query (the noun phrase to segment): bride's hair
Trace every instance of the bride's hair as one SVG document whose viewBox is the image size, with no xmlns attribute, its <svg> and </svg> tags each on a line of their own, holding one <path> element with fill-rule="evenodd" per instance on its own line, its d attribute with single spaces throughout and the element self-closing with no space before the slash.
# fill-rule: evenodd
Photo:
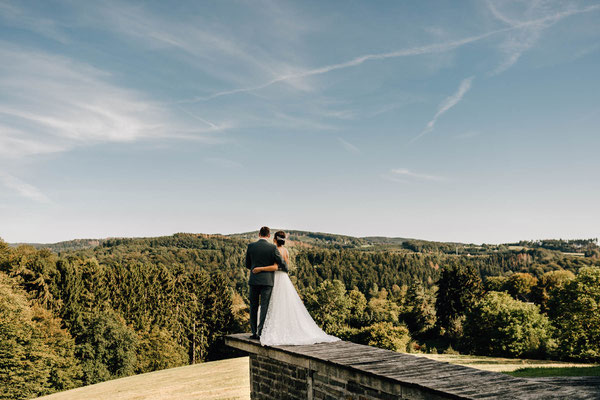
<svg viewBox="0 0 600 400">
<path fill-rule="evenodd" d="M 274 238 L 276 242 L 277 246 L 283 246 L 285 243 L 286 239 L 286 235 L 284 231 L 278 231 L 274 234 Z"/>
</svg>

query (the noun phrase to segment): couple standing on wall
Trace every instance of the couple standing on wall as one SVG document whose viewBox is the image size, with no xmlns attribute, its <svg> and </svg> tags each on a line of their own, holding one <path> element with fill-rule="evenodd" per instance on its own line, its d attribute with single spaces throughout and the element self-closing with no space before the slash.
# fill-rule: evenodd
<svg viewBox="0 0 600 400">
<path fill-rule="evenodd" d="M 260 340 L 261 345 L 300 345 L 338 341 L 338 338 L 327 334 L 318 327 L 303 304 L 288 275 L 289 253 L 285 245 L 287 238 L 284 231 L 275 232 L 273 241 L 270 240 L 271 233 L 269 228 L 265 226 L 259 230 L 259 239 L 255 242 L 249 244 L 246 255 L 246 267 L 251 270 L 249 281 L 250 291 L 250 321 L 252 334 L 251 338 Z"/>
</svg>

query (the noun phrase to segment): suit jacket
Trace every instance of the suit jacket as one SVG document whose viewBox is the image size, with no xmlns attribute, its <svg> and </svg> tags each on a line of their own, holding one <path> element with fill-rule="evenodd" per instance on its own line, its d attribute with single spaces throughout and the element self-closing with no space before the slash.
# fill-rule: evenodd
<svg viewBox="0 0 600 400">
<path fill-rule="evenodd" d="M 249 244 L 246 255 L 246 267 L 251 270 L 256 267 L 260 267 L 269 266 L 274 264 L 278 264 L 278 269 L 283 271 L 288 272 L 288 266 L 275 245 L 264 239 L 260 239 L 257 241 Z M 262 272 L 255 274 L 250 272 L 249 285 L 258 285 L 273 286 L 274 278 L 274 271 Z"/>
</svg>

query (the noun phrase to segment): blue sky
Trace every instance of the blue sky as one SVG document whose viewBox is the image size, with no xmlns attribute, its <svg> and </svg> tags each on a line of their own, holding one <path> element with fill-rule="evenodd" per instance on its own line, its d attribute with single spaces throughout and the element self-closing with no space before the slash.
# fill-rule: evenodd
<svg viewBox="0 0 600 400">
<path fill-rule="evenodd" d="M 217 1 L 145 2 L 0 1 L 0 237 L 9 242 L 51 242 L 76 238 L 161 235 L 177 232 L 232 233 L 257 229 L 260 225 L 356 235 L 383 235 L 451 241 L 498 243 L 522 239 L 599 237 L 600 229 L 600 1 L 429 1 L 425 2 L 371 1 Z"/>
</svg>

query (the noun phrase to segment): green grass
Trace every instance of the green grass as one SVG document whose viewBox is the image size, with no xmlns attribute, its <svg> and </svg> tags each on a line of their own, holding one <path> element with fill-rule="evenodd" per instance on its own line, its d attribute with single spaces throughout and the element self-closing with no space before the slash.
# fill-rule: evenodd
<svg viewBox="0 0 600 400">
<path fill-rule="evenodd" d="M 599 368 L 598 366 L 593 364 L 566 362 L 548 360 L 522 359 L 509 358 L 466 355 L 450 354 L 420 354 L 416 353 L 415 355 L 453 364 L 461 365 L 484 370 L 498 372 L 511 372 L 523 369 L 542 369 L 551 370 L 555 370 L 560 371 L 564 369 L 584 369 L 592 367 Z"/>
<path fill-rule="evenodd" d="M 505 372 L 508 374 L 517 377 L 544 377 L 567 376 L 600 376 L 600 366 L 596 366 L 592 367 L 567 367 L 559 368 L 553 367 L 543 368 L 521 368 L 511 372 Z"/>
</svg>

